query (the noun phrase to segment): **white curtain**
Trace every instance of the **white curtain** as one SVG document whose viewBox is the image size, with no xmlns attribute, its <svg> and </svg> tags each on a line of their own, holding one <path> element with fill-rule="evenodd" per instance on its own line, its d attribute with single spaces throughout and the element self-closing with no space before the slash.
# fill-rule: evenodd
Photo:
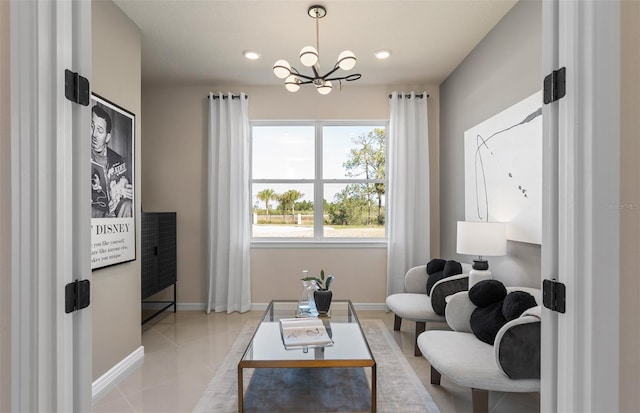
<svg viewBox="0 0 640 413">
<path fill-rule="evenodd" d="M 430 219 L 428 126 L 427 113 L 427 95 L 424 91 L 421 96 L 414 93 L 405 94 L 394 92 L 390 98 L 389 146 L 387 168 L 388 178 L 387 219 L 388 241 L 387 274 L 387 295 L 404 291 L 404 276 L 407 270 L 414 266 L 426 264 L 430 257 Z"/>
<path fill-rule="evenodd" d="M 244 312 L 250 310 L 250 235 L 249 146 L 248 97 L 243 93 L 238 96 L 218 94 L 209 94 L 208 197 L 207 265 L 207 314 L 211 311 L 231 313 L 235 311 Z"/>
</svg>

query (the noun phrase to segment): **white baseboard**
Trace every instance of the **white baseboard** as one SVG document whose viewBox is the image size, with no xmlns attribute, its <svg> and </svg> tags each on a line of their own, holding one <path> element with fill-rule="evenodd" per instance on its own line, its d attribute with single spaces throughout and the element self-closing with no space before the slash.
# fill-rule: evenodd
<svg viewBox="0 0 640 413">
<path fill-rule="evenodd" d="M 205 311 L 206 309 L 206 303 L 181 303 L 177 302 L 177 310 L 186 311 L 196 311 L 194 310 Z M 162 303 L 143 303 L 143 308 L 151 310 L 157 310 L 161 309 L 167 305 Z M 174 307 L 169 307 L 166 311 L 172 312 Z"/>
<path fill-rule="evenodd" d="M 357 311 L 386 311 L 387 308 L 385 303 L 352 303 Z M 263 311 L 267 309 L 268 303 L 252 303 L 251 310 L 256 310 Z"/>
<path fill-rule="evenodd" d="M 92 403 L 94 404 L 101 398 L 116 386 L 119 382 L 125 378 L 139 366 L 144 362 L 144 347 L 140 346 L 108 371 L 92 383 Z"/>
<path fill-rule="evenodd" d="M 387 311 L 386 303 L 352 303 L 357 311 Z M 206 311 L 206 303 L 177 303 L 177 310 L 186 311 Z M 265 311 L 269 303 L 252 303 L 251 310 L 258 311 Z M 148 303 L 144 305 L 144 309 L 160 309 L 164 307 L 164 304 L 154 303 Z M 171 307 L 165 311 L 173 311 Z"/>
<path fill-rule="evenodd" d="M 387 309 L 386 304 L 384 303 L 353 303 L 354 306 L 356 310 L 361 311 L 386 311 Z"/>
<path fill-rule="evenodd" d="M 177 308 L 178 310 L 191 311 L 199 310 L 200 311 L 206 311 L 206 304 L 204 303 L 177 303 Z"/>
<path fill-rule="evenodd" d="M 265 311 L 268 305 L 268 303 L 252 303 L 251 308 L 252 311 Z"/>
</svg>

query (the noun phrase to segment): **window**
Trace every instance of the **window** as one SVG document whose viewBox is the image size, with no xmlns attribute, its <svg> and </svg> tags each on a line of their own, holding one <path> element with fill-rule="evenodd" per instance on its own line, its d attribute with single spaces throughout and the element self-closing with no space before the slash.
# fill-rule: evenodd
<svg viewBox="0 0 640 413">
<path fill-rule="evenodd" d="M 261 240 L 289 238 L 299 240 L 385 240 L 385 196 L 386 122 L 369 122 L 252 122 L 252 129 L 252 238 Z"/>
</svg>

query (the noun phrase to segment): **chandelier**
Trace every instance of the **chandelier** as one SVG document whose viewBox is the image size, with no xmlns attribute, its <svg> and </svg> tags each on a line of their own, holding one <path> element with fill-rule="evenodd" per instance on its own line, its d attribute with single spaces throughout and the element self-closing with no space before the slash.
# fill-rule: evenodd
<svg viewBox="0 0 640 413">
<path fill-rule="evenodd" d="M 356 58 L 353 52 L 346 50 L 339 54 L 338 60 L 330 71 L 323 75 L 320 75 L 320 69 L 318 64 L 319 56 L 319 20 L 327 15 L 325 7 L 317 5 L 313 5 L 308 10 L 308 15 L 316 20 L 316 47 L 310 46 L 305 46 L 300 52 L 300 61 L 304 66 L 311 67 L 313 72 L 312 77 L 301 73 L 296 68 L 291 66 L 286 60 L 280 60 L 276 61 L 273 67 L 274 74 L 279 78 L 285 79 L 285 88 L 291 92 L 295 92 L 300 89 L 300 85 L 309 84 L 313 84 L 319 93 L 325 95 L 330 93 L 333 87 L 333 82 L 337 81 L 341 87 L 343 81 L 354 81 L 361 78 L 361 74 L 352 74 L 345 76 L 335 76 L 336 71 L 340 69 L 347 71 L 352 69 L 356 63 Z"/>
</svg>

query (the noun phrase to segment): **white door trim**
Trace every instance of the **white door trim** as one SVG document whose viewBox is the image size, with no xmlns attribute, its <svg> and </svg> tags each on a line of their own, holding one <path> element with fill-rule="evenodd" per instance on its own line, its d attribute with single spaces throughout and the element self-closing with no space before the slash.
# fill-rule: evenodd
<svg viewBox="0 0 640 413">
<path fill-rule="evenodd" d="M 90 335 L 90 315 L 65 314 L 64 286 L 76 278 L 90 278 L 88 244 L 89 232 L 88 187 L 89 178 L 88 157 L 88 109 L 82 110 L 64 98 L 64 69 L 73 69 L 74 62 L 85 62 L 80 66 L 89 67 L 91 60 L 86 48 L 90 36 L 90 2 L 75 0 L 46 2 L 34 1 L 11 2 L 11 137 L 12 293 L 12 411 L 90 411 L 91 390 L 91 348 L 78 348 L 74 334 Z M 81 394 L 79 380 L 88 378 L 87 395 Z M 73 27 L 80 17 L 87 19 L 80 32 Z M 78 37 L 84 36 L 84 53 L 78 53 Z M 75 247 L 84 242 L 88 245 L 78 252 Z M 82 365 L 78 360 L 88 360 L 88 364 Z"/>
<path fill-rule="evenodd" d="M 35 105 L 37 94 L 35 83 L 37 72 L 32 53 L 36 50 L 36 34 L 31 28 L 36 26 L 35 17 L 37 6 L 35 2 L 14 3 L 11 6 L 11 173 L 12 255 L 11 259 L 12 277 L 11 339 L 12 363 L 12 411 L 36 411 L 37 402 L 36 383 L 37 376 L 32 372 L 37 369 L 36 334 L 38 307 L 31 305 L 37 292 L 31 288 L 38 285 L 37 272 L 31 258 L 38 253 L 34 231 L 37 222 L 35 213 L 32 209 L 34 195 L 32 187 L 34 178 L 29 175 L 31 171 L 23 166 L 37 165 L 32 147 L 35 143 L 33 137 L 36 132 L 36 122 L 32 122 L 37 116 Z"/>
<path fill-rule="evenodd" d="M 615 1 L 558 1 L 558 66 L 567 68 L 567 95 L 558 102 L 558 279 L 567 286 L 566 313 L 557 316 L 557 404 L 543 393 L 541 407 L 547 411 L 574 412 L 617 411 L 619 402 L 618 387 L 619 369 L 619 215 L 617 207 L 619 200 L 619 101 L 619 56 L 619 3 Z M 547 278 L 554 274 L 542 274 Z"/>
<path fill-rule="evenodd" d="M 71 104 L 73 139 L 71 143 L 73 171 L 73 217 L 73 278 L 88 280 L 92 282 L 91 264 L 90 207 L 90 176 L 90 108 L 77 104 Z M 92 328 L 93 322 L 92 305 L 73 314 L 73 396 L 74 412 L 86 412 L 91 410 L 93 397 L 92 392 L 93 373 L 92 364 L 93 355 L 92 338 Z M 73 54 L 71 62 L 71 70 L 78 73 L 91 80 L 91 42 L 92 24 L 91 1 L 72 0 L 72 18 L 71 18 Z"/>
<path fill-rule="evenodd" d="M 558 129 L 558 102 L 543 105 L 543 220 L 541 254 L 541 263 L 542 279 L 551 279 L 558 278 Z M 543 321 L 541 325 L 541 387 L 540 408 L 541 412 L 552 412 L 557 411 L 557 342 L 558 314 L 543 307 Z M 559 68 L 558 61 L 558 1 L 542 1 L 542 70 L 543 76 L 551 73 Z"/>
</svg>

